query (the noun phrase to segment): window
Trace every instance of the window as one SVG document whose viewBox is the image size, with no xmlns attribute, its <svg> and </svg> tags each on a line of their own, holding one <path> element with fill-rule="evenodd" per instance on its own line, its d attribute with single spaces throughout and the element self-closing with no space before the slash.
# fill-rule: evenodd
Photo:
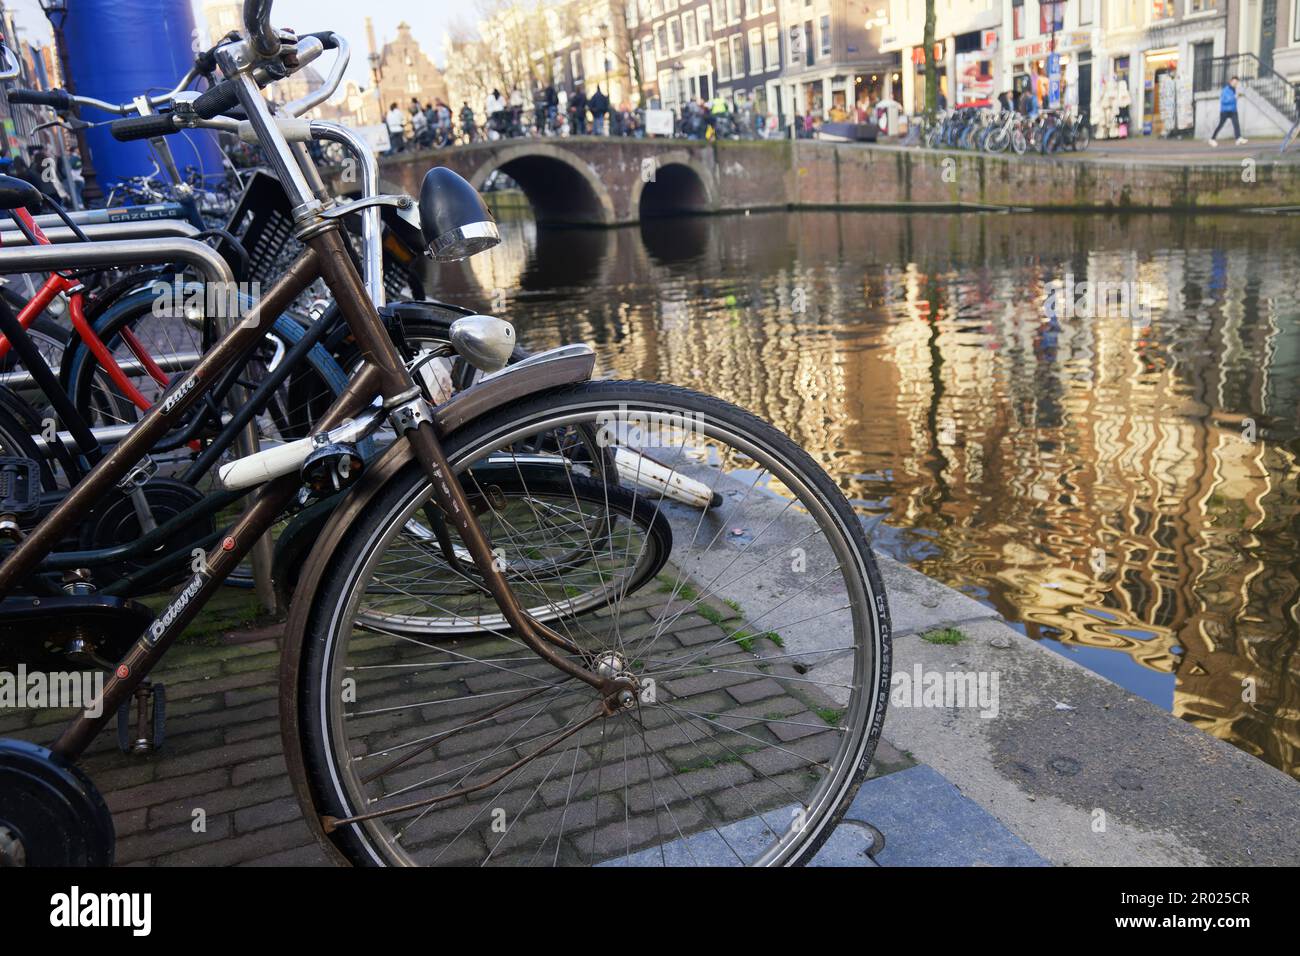
<svg viewBox="0 0 1300 956">
<path fill-rule="evenodd" d="M 1193 82 L 1195 90 L 1210 89 L 1212 64 L 1214 53 L 1214 40 L 1192 43 Z"/>
<path fill-rule="evenodd" d="M 810 67 L 814 65 L 815 61 L 814 26 L 812 21 L 805 21 L 803 31 L 803 47 L 805 55 L 805 65 Z"/>
<path fill-rule="evenodd" d="M 750 74 L 756 74 L 764 71 L 763 44 L 763 35 L 760 29 L 751 29 L 748 35 Z"/>
<path fill-rule="evenodd" d="M 1024 0 L 1012 0 L 1012 17 L 1013 39 L 1023 39 L 1025 35 L 1025 19 Z"/>
<path fill-rule="evenodd" d="M 759 0 L 745 0 L 745 16 L 747 19 L 757 16 L 759 12 Z"/>
<path fill-rule="evenodd" d="M 650 14 L 652 18 L 661 16 L 664 12 L 662 0 L 651 0 L 650 9 Z"/>
<path fill-rule="evenodd" d="M 669 49 L 671 55 L 676 56 L 683 49 L 683 35 L 680 17 L 675 17 L 668 21 L 669 27 Z"/>
<path fill-rule="evenodd" d="M 730 50 L 728 42 L 724 39 L 717 42 L 718 70 L 717 68 L 719 82 L 728 82 L 731 78 L 731 61 Z"/>
<path fill-rule="evenodd" d="M 678 6 L 678 0 L 664 0 L 664 7 L 666 12 L 671 12 L 676 10 Z"/>
<path fill-rule="evenodd" d="M 682 14 L 681 19 L 684 37 L 684 45 L 687 49 L 695 47 L 699 44 L 699 38 L 695 11 L 689 11 Z"/>
<path fill-rule="evenodd" d="M 1039 33 L 1046 35 L 1063 31 L 1064 27 L 1065 0 L 1040 0 L 1039 6 L 1040 16 L 1040 22 Z"/>
<path fill-rule="evenodd" d="M 765 28 L 766 61 L 768 70 L 778 69 L 781 63 L 780 48 L 780 36 L 778 24 L 769 23 Z"/>
<path fill-rule="evenodd" d="M 1140 15 L 1138 5 L 1141 0 L 1112 0 L 1113 21 L 1115 25 L 1120 26 L 1136 25 L 1140 23 Z"/>
<path fill-rule="evenodd" d="M 1079 22 L 1080 26 L 1093 24 L 1094 12 L 1093 14 L 1095 0 L 1080 0 L 1079 5 Z"/>
<path fill-rule="evenodd" d="M 575 83 L 582 77 L 581 53 L 578 49 L 570 54 L 571 76 Z"/>
<path fill-rule="evenodd" d="M 1172 18 L 1174 14 L 1174 5 L 1173 0 L 1152 0 L 1152 20 L 1157 21 Z"/>
<path fill-rule="evenodd" d="M 728 17 L 726 21 L 730 24 L 739 22 L 741 18 L 741 0 L 727 0 L 726 4 Z"/>
<path fill-rule="evenodd" d="M 668 44 L 668 34 L 666 24 L 661 23 L 656 26 L 655 33 L 657 55 L 660 60 L 667 59 L 669 55 Z"/>
<path fill-rule="evenodd" d="M 824 57 L 830 55 L 832 48 L 831 25 L 831 17 L 828 15 L 823 15 L 820 21 L 820 55 Z"/>
<path fill-rule="evenodd" d="M 656 74 L 657 59 L 655 55 L 653 40 L 648 36 L 643 38 L 642 43 L 642 65 L 641 70 L 643 77 Z"/>
<path fill-rule="evenodd" d="M 710 10 L 708 6 L 701 6 L 698 10 L 698 15 L 699 35 L 701 43 L 707 43 L 712 40 Z"/>
<path fill-rule="evenodd" d="M 1218 8 L 1218 0 L 1188 0 L 1188 6 L 1187 11 L 1189 15 L 1211 12 Z M 1294 14 L 1292 19 L 1295 26 L 1300 27 L 1300 20 Z M 1300 33 L 1292 33 L 1300 40 Z M 1300 14 L 1299 10 L 1296 14 Z"/>
<path fill-rule="evenodd" d="M 745 63 L 744 38 L 742 34 L 737 33 L 730 38 L 732 66 L 732 73 L 734 79 L 745 76 Z"/>
<path fill-rule="evenodd" d="M 762 13 L 770 13 L 775 11 L 776 5 L 776 0 L 762 0 Z"/>
</svg>

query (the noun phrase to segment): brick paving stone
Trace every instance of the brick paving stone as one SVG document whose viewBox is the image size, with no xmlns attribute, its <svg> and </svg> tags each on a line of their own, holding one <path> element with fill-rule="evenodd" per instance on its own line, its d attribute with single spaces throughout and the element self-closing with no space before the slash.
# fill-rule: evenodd
<svg viewBox="0 0 1300 956">
<path fill-rule="evenodd" d="M 726 692 L 739 703 L 746 704 L 766 698 L 781 696 L 785 694 L 785 689 L 776 681 L 769 679 L 765 679 L 736 684 L 731 684 L 726 687 Z"/>
<path fill-rule="evenodd" d="M 210 815 L 226 813 L 291 795 L 292 788 L 287 775 L 267 777 L 238 786 L 226 786 L 204 793 L 187 794 L 182 797 L 148 807 L 149 827 L 161 827 L 192 819 L 193 811 L 200 808 Z"/>
<path fill-rule="evenodd" d="M 282 754 L 277 753 L 276 755 L 246 762 L 235 766 L 231 772 L 231 783 L 237 787 L 241 787 L 251 781 L 275 775 L 286 774 L 287 768 Z"/>
<path fill-rule="evenodd" d="M 218 767 L 200 773 L 177 776 L 165 781 L 152 782 L 120 790 L 106 792 L 104 796 L 110 810 L 114 812 L 134 809 L 144 806 L 150 806 L 180 798 L 189 794 L 207 792 L 226 785 L 230 782 L 230 772 L 228 767 Z"/>
<path fill-rule="evenodd" d="M 618 640 L 634 664 L 668 669 L 656 686 L 656 698 L 613 720 L 597 722 L 480 794 L 436 806 L 411 821 L 402 844 L 421 857 L 445 850 L 442 862 L 502 864 L 552 860 L 585 862 L 593 837 L 606 854 L 720 826 L 752 816 L 754 808 L 792 803 L 781 787 L 804 793 L 810 762 L 825 759 L 839 740 L 838 732 L 777 722 L 821 723 L 803 686 L 779 680 L 794 669 L 776 661 L 759 671 L 762 655 L 784 653 L 765 640 L 746 651 L 726 636 L 745 625 L 735 610 L 717 600 L 673 599 L 655 585 L 633 598 L 620 614 Z M 217 646 L 177 647 L 154 676 L 168 685 L 168 743 L 161 752 L 141 758 L 118 753 L 111 732 L 98 737 L 84 759 L 116 815 L 121 865 L 320 865 L 330 859 L 312 838 L 287 778 L 279 731 L 277 642 L 236 636 Z M 377 768 L 412 751 L 411 744 L 470 719 L 470 726 L 407 760 L 376 784 L 378 794 L 412 788 L 394 799 L 414 800 L 435 793 L 430 778 L 449 788 L 494 777 L 593 711 L 594 695 L 577 681 L 567 687 L 562 677 L 513 641 L 464 637 L 438 647 L 374 636 L 359 637 L 349 653 L 362 710 L 374 712 L 348 719 L 349 750 Z M 57 733 L 55 714 L 1 715 L 28 734 Z M 593 614 L 573 633 L 594 639 L 610 634 L 611 615 Z M 508 668 L 455 657 L 483 653 L 511 661 Z M 206 812 L 207 833 L 192 832 L 195 809 Z M 504 837 L 493 826 L 499 808 L 510 831 Z M 666 618 L 682 616 L 655 638 Z M 723 627 L 699 614 L 700 609 L 726 623 Z M 519 699 L 529 689 L 542 690 L 534 697 Z"/>
<path fill-rule="evenodd" d="M 237 833 L 248 833 L 267 827 L 302 819 L 301 810 L 295 797 L 291 796 L 236 810 L 234 814 L 234 826 Z"/>
<path fill-rule="evenodd" d="M 173 854 L 199 846 L 226 841 L 232 835 L 232 822 L 228 815 L 207 816 L 204 832 L 195 832 L 190 821 L 183 821 L 136 835 L 117 840 L 116 861 L 122 863 L 152 859 Z"/>
<path fill-rule="evenodd" d="M 242 867 L 314 867 L 331 865 L 332 861 L 325 851 L 313 839 L 311 843 L 247 860 L 235 865 Z"/>
<path fill-rule="evenodd" d="M 314 840 L 305 822 L 299 818 L 290 824 L 268 828 L 248 834 L 239 835 L 162 855 L 156 858 L 155 863 L 159 865 L 213 866 L 229 866 L 260 857 L 272 852 L 297 848 L 314 844 Z"/>
</svg>

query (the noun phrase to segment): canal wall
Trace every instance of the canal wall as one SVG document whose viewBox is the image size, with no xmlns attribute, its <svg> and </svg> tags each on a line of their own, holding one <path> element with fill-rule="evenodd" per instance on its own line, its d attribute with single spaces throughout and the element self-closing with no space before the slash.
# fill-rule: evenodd
<svg viewBox="0 0 1300 956">
<path fill-rule="evenodd" d="M 1300 165 L 1248 159 L 1235 163 L 1177 164 L 1074 157 L 1056 158 L 1006 156 L 962 151 L 942 151 L 888 147 L 841 147 L 819 143 L 801 143 L 791 146 L 790 196 L 793 206 L 994 207 L 1063 211 L 1207 211 L 1289 206 L 1300 203 Z"/>
<path fill-rule="evenodd" d="M 1175 716 L 1026 635 L 991 608 L 877 551 L 891 619 L 893 686 L 875 771 L 889 776 L 916 762 L 929 768 L 1038 857 L 1053 864 L 1124 866 L 1293 865 L 1300 859 L 1300 781 Z M 757 611 L 782 634 L 781 653 L 804 665 L 800 672 L 826 690 L 852 682 L 852 658 L 827 653 L 844 640 L 819 607 L 825 596 L 791 590 L 781 556 L 814 527 L 806 515 L 792 513 L 782 499 L 743 494 L 746 484 L 725 476 L 706 481 L 730 500 L 743 500 L 743 515 L 722 513 L 715 519 L 720 527 L 763 528 L 740 547 L 749 564 L 744 573 L 725 574 L 736 554 L 725 545 L 706 547 L 690 570 L 700 581 L 728 580 L 715 594 L 742 614 Z M 927 829 L 950 827 L 947 843 L 969 843 L 979 826 L 932 819 L 922 809 L 886 825 L 894 811 L 878 805 L 863 817 L 883 830 L 886 844 L 910 842 Z M 983 680 L 995 699 L 957 705 L 931 699 L 924 686 L 947 677 Z M 689 514 L 671 513 L 675 534 L 687 539 L 697 533 L 699 521 Z M 919 864 L 941 865 L 950 859 L 941 847 Z M 781 618 L 771 618 L 772 600 L 780 598 Z M 792 628 L 777 620 L 814 622 Z"/>
<path fill-rule="evenodd" d="M 1159 156 L 1143 161 L 1084 154 L 1041 157 L 805 141 L 707 142 L 582 137 L 544 140 L 519 139 L 384 157 L 380 169 L 387 189 L 417 195 L 423 176 L 433 165 L 447 165 L 480 189 L 491 185 L 498 171 L 520 184 L 540 223 L 617 226 L 660 215 L 786 208 L 983 209 L 1120 212 L 1129 211 L 1219 211 L 1300 206 L 1300 164 L 1255 157 L 1181 163 Z"/>
</svg>

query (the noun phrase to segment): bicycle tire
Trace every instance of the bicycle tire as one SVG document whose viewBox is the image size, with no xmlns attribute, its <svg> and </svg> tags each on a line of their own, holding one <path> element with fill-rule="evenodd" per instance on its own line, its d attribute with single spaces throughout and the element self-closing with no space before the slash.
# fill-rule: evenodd
<svg viewBox="0 0 1300 956">
<path fill-rule="evenodd" d="M 856 650 L 851 661 L 850 696 L 835 757 L 819 758 L 828 769 L 824 778 L 803 785 L 816 788 L 806 807 L 807 815 L 779 834 L 758 810 L 776 844 L 749 856 L 740 855 L 711 820 L 710 827 L 743 864 L 802 865 L 812 859 L 844 815 L 867 772 L 879 735 L 888 695 L 890 654 L 889 621 L 882 582 L 860 522 L 837 487 L 805 452 L 766 423 L 726 403 L 670 386 L 630 382 L 602 382 L 570 387 L 539 395 L 470 424 L 444 442 L 454 470 L 503 439 L 576 416 L 599 414 L 612 409 L 667 410 L 704 417 L 713 433 L 730 435 L 745 443 L 744 449 L 805 506 L 812 506 L 817 529 L 836 540 L 826 547 L 848 559 Z M 297 594 L 304 607 L 302 652 L 296 685 L 298 736 L 286 741 L 307 768 L 304 813 L 313 818 L 347 818 L 372 806 L 349 789 L 356 759 L 336 731 L 344 706 L 333 681 L 348 664 L 339 631 L 341 616 L 352 613 L 363 578 L 383 554 L 384 536 L 401 527 L 408 509 L 418 508 L 426 478 L 414 464 L 399 472 L 348 526 L 311 594 Z M 345 824 L 335 829 L 329 838 L 346 859 L 356 865 L 397 865 L 411 862 L 407 848 L 385 839 L 374 821 Z M 689 837 L 677 826 L 682 839 L 659 844 L 656 859 L 667 863 L 667 847 L 684 862 L 683 849 L 698 863 L 689 841 L 710 831 L 703 827 Z M 465 824 L 462 834 L 479 819 L 467 817 L 473 805 L 437 819 L 441 826 Z M 457 644 L 456 658 L 466 657 L 470 646 Z M 749 811 L 742 805 L 732 809 L 737 817 Z M 785 679 L 779 669 L 771 673 L 774 682 Z M 753 823 L 750 817 L 726 827 Z M 666 840 L 661 830 L 648 838 Z M 412 838 L 411 853 L 421 845 Z M 572 747 L 577 766 L 579 746 Z M 591 830 L 593 846 L 599 832 Z"/>
</svg>

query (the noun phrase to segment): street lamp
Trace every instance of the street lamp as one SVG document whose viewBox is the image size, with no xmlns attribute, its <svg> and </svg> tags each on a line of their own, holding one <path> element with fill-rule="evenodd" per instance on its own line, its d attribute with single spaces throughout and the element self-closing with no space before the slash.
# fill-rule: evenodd
<svg viewBox="0 0 1300 956">
<path fill-rule="evenodd" d="M 378 108 L 378 122 L 385 122 L 385 111 L 382 91 L 380 83 L 381 75 L 381 55 L 377 52 L 371 52 L 368 56 L 371 72 L 372 81 L 374 85 Z"/>
<path fill-rule="evenodd" d="M 40 0 L 41 8 L 51 25 L 54 37 L 56 56 L 66 91 L 76 93 L 75 83 L 68 67 L 64 26 L 68 12 L 68 0 Z M 74 134 L 82 163 L 83 189 L 83 201 L 88 206 L 102 198 L 103 193 L 98 184 L 97 177 L 83 130 L 78 124 L 74 124 Z M 79 109 L 73 104 L 71 111 L 73 118 L 79 119 Z"/>
</svg>

